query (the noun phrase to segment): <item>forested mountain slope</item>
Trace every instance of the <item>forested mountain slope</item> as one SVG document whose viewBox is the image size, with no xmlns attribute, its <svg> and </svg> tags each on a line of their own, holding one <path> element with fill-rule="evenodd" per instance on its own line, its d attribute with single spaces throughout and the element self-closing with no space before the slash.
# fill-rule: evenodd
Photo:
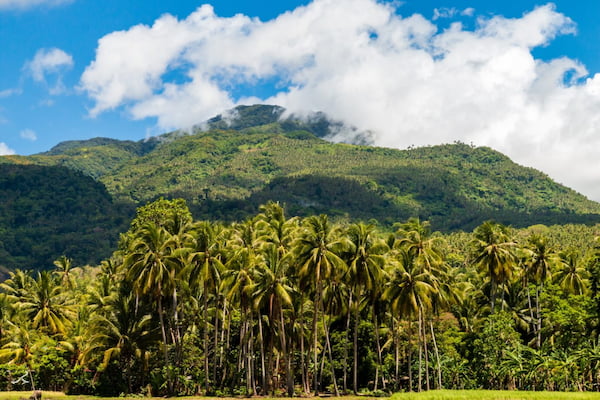
<svg viewBox="0 0 600 400">
<path fill-rule="evenodd" d="M 2 198 L 0 205 L 0 278 L 7 269 L 43 269 L 51 267 L 54 260 L 61 255 L 68 255 L 76 264 L 96 263 L 114 251 L 119 234 L 128 227 L 129 220 L 133 211 L 131 207 L 115 203 L 102 184 L 78 172 L 60 166 L 45 166 L 0 164 L 0 191 Z"/>
<path fill-rule="evenodd" d="M 487 147 L 475 147 L 459 143 L 403 150 L 330 142 L 324 139 L 343 129 L 350 129 L 356 141 L 367 142 L 369 135 L 330 121 L 322 114 L 315 114 L 307 120 L 285 117 L 283 108 L 272 106 L 241 107 L 205 122 L 191 132 L 174 132 L 144 141 L 137 142 L 100 138 L 62 143 L 45 153 L 29 156 L 0 156 L 0 164 L 32 164 L 42 166 L 60 165 L 93 178 L 105 185 L 110 197 L 106 201 L 141 205 L 160 196 L 185 198 L 196 219 L 239 220 L 256 213 L 258 205 L 272 199 L 285 204 L 289 214 L 301 216 L 322 213 L 344 219 L 376 219 L 387 226 L 412 216 L 431 221 L 434 230 L 470 230 L 488 218 L 518 227 L 535 224 L 590 223 L 600 222 L 600 205 L 557 183 L 539 171 L 517 165 L 504 155 Z M 98 207 L 83 196 L 76 205 L 83 210 L 93 206 L 97 213 Z M 80 220 L 81 229 L 90 229 L 86 220 Z M 9 227 L 20 230 L 19 224 Z M 7 189 L 1 188 L 3 197 Z M 5 213 L 15 213 L 5 208 Z"/>
</svg>

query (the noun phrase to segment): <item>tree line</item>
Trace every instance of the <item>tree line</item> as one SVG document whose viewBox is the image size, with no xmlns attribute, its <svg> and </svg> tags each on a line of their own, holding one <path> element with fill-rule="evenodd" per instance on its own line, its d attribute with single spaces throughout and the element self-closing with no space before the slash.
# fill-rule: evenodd
<svg viewBox="0 0 600 400">
<path fill-rule="evenodd" d="M 0 288 L 0 390 L 43 388 L 84 394 L 111 395 L 140 393 L 158 395 L 302 395 L 326 392 L 334 394 L 368 392 L 376 396 L 397 391 L 418 391 L 439 388 L 516 388 L 524 390 L 599 390 L 600 380 L 600 241 L 593 237 L 577 237 L 573 243 L 585 243 L 575 248 L 551 239 L 543 228 L 518 231 L 489 220 L 471 232 L 446 235 L 431 231 L 427 222 L 414 218 L 395 225 L 394 231 L 379 231 L 375 223 L 334 223 L 325 215 L 287 218 L 281 205 L 271 202 L 261 206 L 259 215 L 230 225 L 211 221 L 194 221 L 184 200 L 159 200 L 139 208 L 128 232 L 121 235 L 118 251 L 98 266 L 75 267 L 67 256 L 57 259 L 53 271 L 14 270 Z"/>
</svg>

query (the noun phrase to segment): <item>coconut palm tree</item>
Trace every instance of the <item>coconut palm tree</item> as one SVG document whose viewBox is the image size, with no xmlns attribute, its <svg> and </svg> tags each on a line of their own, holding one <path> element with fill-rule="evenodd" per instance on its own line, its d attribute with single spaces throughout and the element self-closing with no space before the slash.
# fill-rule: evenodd
<svg viewBox="0 0 600 400">
<path fill-rule="evenodd" d="M 72 260 L 63 255 L 53 262 L 56 267 L 55 273 L 59 276 L 59 280 L 64 287 L 69 290 L 73 289 L 74 285 L 73 271 Z"/>
<path fill-rule="evenodd" d="M 24 315 L 32 321 L 32 328 L 40 330 L 50 335 L 64 335 L 71 321 L 75 316 L 74 302 L 63 289 L 63 287 L 49 271 L 42 271 L 37 273 L 37 277 L 19 299 L 18 308 Z"/>
<path fill-rule="evenodd" d="M 406 249 L 400 249 L 398 256 L 398 263 L 392 271 L 390 280 L 383 294 L 383 299 L 390 302 L 391 309 L 396 314 L 409 321 L 409 327 L 413 318 L 417 318 L 419 334 L 419 354 L 421 357 L 421 347 L 425 342 L 423 325 L 424 321 L 424 316 L 433 306 L 432 299 L 438 290 L 431 273 L 421 268 L 421 266 L 416 264 L 414 254 L 410 254 Z M 419 357 L 419 377 L 418 390 L 422 391 L 421 370 L 421 358 Z M 410 366 L 411 360 L 409 355 L 409 386 L 412 391 L 412 374 Z"/>
<path fill-rule="evenodd" d="M 150 314 L 144 312 L 138 308 L 135 293 L 123 288 L 115 298 L 111 300 L 104 315 L 95 315 L 90 324 L 93 331 L 92 343 L 103 351 L 103 357 L 100 367 L 104 370 L 112 360 L 117 360 L 127 382 L 128 393 L 134 393 L 134 377 L 143 377 L 150 348 L 159 338 L 157 330 L 153 328 L 152 318 Z M 136 372 L 134 368 L 137 362 L 141 362 L 142 370 Z"/>
<path fill-rule="evenodd" d="M 222 275 L 225 268 L 222 261 L 222 238 L 223 226 L 206 221 L 202 221 L 194 224 L 190 230 L 191 240 L 187 245 L 186 274 L 189 278 L 192 288 L 201 289 L 203 304 L 203 321 L 204 325 L 203 334 L 205 381 L 205 394 L 211 391 L 210 385 L 209 362 L 209 328 L 210 322 L 208 317 L 209 299 L 218 296 L 217 292 L 222 280 Z M 213 364 L 216 366 L 216 359 Z M 219 316 L 215 316 L 216 321 Z"/>
<path fill-rule="evenodd" d="M 36 390 L 33 373 L 33 367 L 35 355 L 40 345 L 40 333 L 35 329 L 33 329 L 30 323 L 27 319 L 22 320 L 18 319 L 17 321 L 9 323 L 9 328 L 6 335 L 10 340 L 0 348 L 0 363 L 6 363 L 26 366 L 32 390 Z"/>
<path fill-rule="evenodd" d="M 374 307 L 377 300 L 381 293 L 381 286 L 385 275 L 386 253 L 390 250 L 385 242 L 377 238 L 374 225 L 367 225 L 363 223 L 357 223 L 350 226 L 346 234 L 348 239 L 349 248 L 347 252 L 347 257 L 348 268 L 345 281 L 349 283 L 353 290 L 353 298 L 357 300 L 354 309 L 353 357 L 353 393 L 358 394 L 358 348 L 359 302 L 367 292 L 371 301 L 369 303 Z M 377 375 L 382 361 L 379 340 L 378 341 L 378 356 Z M 377 314 L 374 308 L 373 315 L 378 339 L 378 331 Z M 377 387 L 377 378 L 375 385 Z"/>
<path fill-rule="evenodd" d="M 256 266 L 253 282 L 248 289 L 251 293 L 256 310 L 266 309 L 266 313 L 270 330 L 270 350 L 269 354 L 274 354 L 276 350 L 276 337 L 279 336 L 279 345 L 278 349 L 281 353 L 286 369 L 286 384 L 289 397 L 293 395 L 293 375 L 291 369 L 291 359 L 288 352 L 289 347 L 286 330 L 286 326 L 284 318 L 285 310 L 293 307 L 293 297 L 295 293 L 295 289 L 289 277 L 288 270 L 290 266 L 290 253 L 282 257 L 277 246 L 271 243 L 263 251 L 265 262 Z M 273 376 L 272 372 L 274 369 L 269 361 L 267 375 L 269 379 Z M 273 388 L 272 382 L 267 386 Z"/>
<path fill-rule="evenodd" d="M 260 250 L 263 244 L 261 237 L 261 232 L 258 228 L 258 222 L 254 219 L 249 219 L 243 223 L 234 225 L 231 231 L 231 236 L 227 243 L 228 251 L 223 280 L 221 284 L 221 290 L 226 293 L 226 299 L 232 304 L 237 304 L 241 312 L 242 319 L 240 327 L 240 356 L 239 369 L 241 364 L 245 364 L 247 394 L 256 394 L 256 386 L 253 373 L 253 354 L 254 338 L 252 328 L 254 317 L 252 290 L 257 266 L 265 262 Z M 261 346 L 261 362 L 264 357 L 264 350 Z M 266 376 L 263 369 L 263 379 L 266 383 Z"/>
<path fill-rule="evenodd" d="M 324 287 L 323 282 L 331 277 L 336 271 L 344 270 L 348 267 L 340 256 L 344 249 L 346 243 L 338 236 L 338 230 L 331 226 L 326 215 L 310 216 L 303 221 L 302 228 L 298 237 L 294 242 L 294 254 L 299 265 L 298 274 L 301 286 L 310 290 L 314 294 L 313 303 L 312 334 L 313 344 L 313 379 L 314 391 L 318 394 L 318 346 L 319 340 L 318 323 L 323 311 L 322 295 Z"/>
<path fill-rule="evenodd" d="M 573 294 L 582 295 L 586 288 L 586 279 L 588 275 L 581 256 L 579 252 L 573 249 L 570 249 L 559 253 L 558 268 L 555 275 L 555 282 L 565 291 Z"/>
<path fill-rule="evenodd" d="M 534 234 L 527 238 L 526 244 L 522 250 L 524 257 L 523 264 L 525 269 L 524 273 L 525 287 L 527 294 L 531 320 L 533 325 L 533 332 L 536 338 L 536 347 L 541 349 L 541 336 L 542 320 L 540 300 L 540 293 L 546 280 L 551 279 L 551 271 L 556 263 L 557 259 L 556 255 L 547 243 L 547 238 L 538 234 Z M 535 300 L 535 309 L 536 315 L 534 320 L 528 287 L 530 281 L 535 283 L 536 287 Z"/>
<path fill-rule="evenodd" d="M 162 346 L 164 361 L 166 368 L 170 365 L 168 354 L 168 341 L 163 304 L 164 297 L 173 297 L 176 289 L 176 280 L 182 264 L 176 254 L 177 242 L 166 229 L 150 222 L 139 229 L 130 243 L 128 253 L 124 259 L 124 266 L 129 281 L 133 283 L 133 289 L 138 296 L 149 295 L 157 306 L 163 344 Z M 169 392 L 173 390 L 173 380 L 168 378 Z"/>
<path fill-rule="evenodd" d="M 490 298 L 491 306 L 491 312 L 495 313 L 495 304 L 497 288 L 512 278 L 516 265 L 515 248 L 516 244 L 509 237 L 508 229 L 502 225 L 492 221 L 486 221 L 474 230 L 474 239 L 472 243 L 475 250 L 475 257 L 474 264 L 482 270 L 486 272 L 491 284 Z M 501 290 L 502 298 L 505 290 Z M 502 307 L 504 306 L 503 297 L 502 299 Z"/>
</svg>

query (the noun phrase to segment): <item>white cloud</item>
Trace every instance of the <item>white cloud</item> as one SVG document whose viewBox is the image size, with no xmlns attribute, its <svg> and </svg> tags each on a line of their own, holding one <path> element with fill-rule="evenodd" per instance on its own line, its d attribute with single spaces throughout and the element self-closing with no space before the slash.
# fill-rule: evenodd
<svg viewBox="0 0 600 400">
<path fill-rule="evenodd" d="M 29 72 L 32 78 L 37 82 L 41 82 L 46 83 L 46 79 L 48 75 L 52 75 L 56 76 L 56 81 L 49 90 L 51 94 L 59 94 L 65 90 L 64 86 L 62 82 L 62 73 L 66 70 L 71 69 L 74 63 L 72 56 L 60 49 L 54 48 L 44 49 L 44 48 L 37 51 L 33 59 L 25 64 L 24 69 Z"/>
<path fill-rule="evenodd" d="M 391 5 L 372 0 L 316 0 L 267 22 L 239 15 L 226 19 L 215 15 L 212 7 L 205 5 L 181 21 L 167 14 L 150 26 L 138 25 L 126 31 L 114 32 L 100 39 L 94 62 L 87 67 L 81 78 L 80 87 L 93 100 L 92 115 L 125 106 L 133 118 L 155 117 L 162 128 L 185 127 L 202 121 L 236 104 L 260 101 L 283 106 L 294 112 L 324 111 L 361 129 L 374 131 L 375 144 L 393 147 L 447 143 L 457 140 L 491 146 L 507 154 L 520 163 L 541 169 L 557 180 L 600 200 L 599 136 L 600 116 L 600 75 L 590 76 L 583 65 L 569 58 L 544 61 L 533 58 L 532 49 L 549 44 L 557 35 L 576 33 L 574 23 L 550 4 L 536 8 L 517 18 L 478 18 L 477 28 L 470 31 L 457 22 L 442 31 L 431 21 L 420 15 L 404 17 Z M 279 80 L 278 93 L 267 99 L 234 99 L 237 85 L 251 85 L 262 80 Z M 473 9 L 452 11 L 474 16 Z M 573 82 L 565 82 L 565 76 L 577 77 Z"/>
<path fill-rule="evenodd" d="M 5 9 L 26 9 L 38 6 L 56 6 L 68 3 L 70 3 L 75 0 L 0 0 L 0 10 Z"/>
<path fill-rule="evenodd" d="M 9 155 L 13 155 L 15 154 L 14 150 L 10 149 L 5 143 L 1 142 L 0 143 L 0 156 Z"/>
<path fill-rule="evenodd" d="M 15 88 L 10 88 L 8 89 L 0 90 L 0 98 L 4 98 L 11 97 L 11 96 L 21 94 L 21 89 Z"/>
<path fill-rule="evenodd" d="M 469 17 L 473 16 L 475 12 L 475 9 L 471 7 L 461 10 L 457 8 L 453 7 L 450 8 L 444 7 L 440 8 L 434 8 L 432 20 L 435 21 L 442 18 L 453 18 L 458 15 L 462 16 Z"/>
<path fill-rule="evenodd" d="M 34 130 L 29 129 L 25 129 L 20 132 L 20 137 L 26 140 L 32 141 L 36 141 L 37 139 L 37 135 Z"/>
<path fill-rule="evenodd" d="M 465 16 L 471 17 L 472 16 L 475 14 L 475 8 L 470 7 L 465 9 L 460 12 L 460 15 Z"/>
</svg>

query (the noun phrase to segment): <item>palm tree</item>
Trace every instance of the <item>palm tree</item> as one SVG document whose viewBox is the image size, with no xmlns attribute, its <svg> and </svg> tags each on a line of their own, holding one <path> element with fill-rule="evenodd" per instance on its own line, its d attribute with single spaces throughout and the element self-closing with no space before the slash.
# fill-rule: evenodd
<svg viewBox="0 0 600 400">
<path fill-rule="evenodd" d="M 326 215 L 308 217 L 303 223 L 303 227 L 294 243 L 295 255 L 299 266 L 298 275 L 302 286 L 310 289 L 314 295 L 313 308 L 312 334 L 313 338 L 313 382 L 315 393 L 318 393 L 318 322 L 323 310 L 322 293 L 324 288 L 323 281 L 330 278 L 335 271 L 344 270 L 347 266 L 340 256 L 344 248 L 345 243 L 338 236 L 338 231 L 332 228 Z"/>
<path fill-rule="evenodd" d="M 133 379 L 136 374 L 134 370 L 134 362 L 139 359 L 145 368 L 149 348 L 158 340 L 158 332 L 153 327 L 151 315 L 142 313 L 136 303 L 136 295 L 123 287 L 117 297 L 112 299 L 109 305 L 105 316 L 96 315 L 91 322 L 91 328 L 94 332 L 91 340 L 94 345 L 103 350 L 103 358 L 100 368 L 105 369 L 112 360 L 118 360 L 123 372 L 123 377 L 127 379 L 128 393 L 134 393 Z M 145 376 L 141 370 L 137 376 Z"/>
<path fill-rule="evenodd" d="M 275 354 L 275 339 L 278 335 L 280 343 L 279 348 L 285 363 L 287 392 L 289 396 L 293 396 L 293 375 L 291 369 L 291 358 L 288 352 L 288 344 L 284 314 L 285 309 L 293 307 L 293 296 L 295 291 L 289 278 L 288 271 L 290 264 L 290 257 L 289 253 L 282 257 L 276 245 L 269 245 L 263 250 L 265 263 L 256 266 L 253 282 L 248 288 L 254 301 L 255 308 L 260 310 L 266 308 L 270 331 L 270 354 Z M 268 363 L 269 367 L 267 374 L 269 378 L 273 376 L 271 363 Z M 273 384 L 269 383 L 269 387 L 273 388 Z"/>
<path fill-rule="evenodd" d="M 530 312 L 530 316 L 534 327 L 533 331 L 536 338 L 536 346 L 539 350 L 541 346 L 541 335 L 542 321 L 540 301 L 540 293 L 543 288 L 544 282 L 551 277 L 551 271 L 553 266 L 556 262 L 556 256 L 547 243 L 547 239 L 543 236 L 535 234 L 530 236 L 527 240 L 526 246 L 521 250 L 525 253 L 524 262 L 525 271 L 524 275 Z M 533 310 L 531 305 L 529 291 L 527 286 L 529 281 L 533 281 L 536 285 L 536 291 L 535 304 L 536 316 L 534 321 L 533 314 Z"/>
<path fill-rule="evenodd" d="M 282 256 L 290 250 L 294 238 L 294 234 L 298 228 L 298 218 L 296 217 L 290 219 L 286 219 L 284 209 L 278 203 L 270 202 L 265 205 L 260 206 L 261 213 L 257 215 L 257 220 L 264 223 L 258 226 L 262 241 L 273 244 L 278 250 Z"/>
<path fill-rule="evenodd" d="M 34 358 L 40 343 L 38 331 L 32 328 L 28 320 L 18 320 L 11 324 L 7 333 L 9 341 L 0 348 L 0 363 L 6 363 L 20 365 L 25 364 L 28 373 L 32 389 L 36 391 L 33 374 L 33 366 Z"/>
<path fill-rule="evenodd" d="M 72 260 L 63 255 L 53 262 L 56 267 L 56 274 L 60 277 L 60 281 L 63 286 L 67 289 L 71 290 L 74 286 L 73 277 L 72 273 L 74 269 L 72 266 Z"/>
<path fill-rule="evenodd" d="M 48 334 L 53 335 L 64 335 L 70 322 L 75 316 L 75 311 L 73 307 L 73 300 L 67 297 L 67 293 L 63 291 L 63 288 L 49 271 L 37 272 L 37 277 L 23 294 L 18 303 L 19 310 L 32 321 L 32 328 L 39 329 Z"/>
<path fill-rule="evenodd" d="M 555 280 L 563 290 L 569 293 L 580 295 L 582 295 L 586 288 L 586 279 L 588 274 L 582 261 L 580 254 L 575 249 L 570 249 L 559 253 L 558 269 L 555 275 Z"/>
<path fill-rule="evenodd" d="M 354 309 L 353 360 L 353 393 L 358 394 L 358 345 L 359 303 L 365 292 L 370 293 L 371 305 L 375 307 L 376 298 L 379 297 L 381 285 L 385 274 L 384 270 L 386 261 L 385 255 L 389 248 L 386 243 L 376 238 L 375 226 L 358 223 L 350 226 L 346 234 L 349 242 L 347 280 L 352 287 L 356 303 Z M 377 373 L 382 361 L 378 342 L 378 358 Z M 375 327 L 378 334 L 378 327 L 376 310 L 372 310 L 375 321 Z M 377 387 L 377 378 L 375 385 Z"/>
<path fill-rule="evenodd" d="M 412 318 L 416 317 L 419 325 L 419 343 L 424 344 L 424 336 L 423 323 L 425 313 L 433 307 L 432 298 L 437 292 L 436 284 L 432 281 L 435 279 L 432 274 L 415 264 L 415 257 L 409 253 L 406 249 L 401 249 L 399 253 L 398 265 L 392 271 L 390 280 L 383 294 L 383 299 L 389 301 L 392 311 L 400 316 L 409 320 L 409 331 Z M 409 386 L 412 391 L 412 376 L 410 364 L 410 352 L 409 354 Z M 422 388 L 421 381 L 421 369 L 419 364 L 419 383 L 418 388 L 420 392 Z"/>
<path fill-rule="evenodd" d="M 222 262 L 221 235 L 223 230 L 222 226 L 213 224 L 207 221 L 202 221 L 193 225 L 191 232 L 191 240 L 188 246 L 189 253 L 186 261 L 187 271 L 192 287 L 201 288 L 203 301 L 203 312 L 204 330 L 203 334 L 205 381 L 205 393 L 210 393 L 209 354 L 209 321 L 208 316 L 209 300 L 210 296 L 217 296 L 217 290 L 221 282 L 223 272 L 225 268 Z M 217 314 L 214 319 L 217 320 Z M 214 365 L 216 368 L 216 359 Z"/>
<path fill-rule="evenodd" d="M 421 270 L 431 274 L 431 284 L 435 286 L 435 290 L 432 294 L 432 311 L 438 313 L 445 307 L 449 305 L 450 301 L 457 298 L 457 290 L 449 283 L 448 266 L 442 255 L 442 249 L 445 243 L 439 236 L 433 236 L 428 221 L 421 222 L 418 218 L 411 218 L 397 230 L 398 239 L 395 243 L 396 247 L 404 249 L 413 260 L 415 267 Z M 442 385 L 442 378 L 441 365 L 433 323 L 432 314 L 427 315 L 436 358 L 438 375 L 437 384 L 440 389 Z M 429 391 L 429 357 L 427 349 L 427 342 L 424 342 L 426 371 L 426 384 Z"/>
<path fill-rule="evenodd" d="M 398 237 L 395 246 L 399 248 L 404 248 L 411 256 L 415 258 L 416 264 L 421 266 L 425 270 L 431 271 L 443 263 L 441 252 L 441 242 L 440 238 L 432 236 L 430 225 L 428 221 L 421 222 L 418 218 L 412 217 L 405 223 L 400 225 L 396 233 Z"/>
<path fill-rule="evenodd" d="M 149 295 L 156 302 L 163 343 L 163 354 L 165 366 L 169 367 L 168 343 L 163 306 L 163 297 L 167 296 L 172 297 L 176 289 L 176 279 L 181 265 L 175 253 L 177 241 L 173 237 L 166 229 L 153 223 L 149 223 L 139 228 L 130 244 L 127 255 L 124 260 L 124 266 L 129 281 L 133 283 L 134 292 L 138 295 Z M 173 388 L 173 382 L 169 377 L 168 381 L 170 393 Z"/>
<path fill-rule="evenodd" d="M 491 299 L 491 312 L 494 313 L 497 287 L 502 285 L 512 277 L 516 264 L 516 260 L 514 250 L 516 244 L 509 238 L 508 229 L 502 225 L 492 221 L 486 221 L 474 230 L 474 236 L 473 245 L 475 249 L 475 257 L 474 264 L 486 272 L 490 280 L 491 286 L 490 301 Z M 503 298 L 504 290 L 502 290 L 502 308 L 504 305 Z"/>
<path fill-rule="evenodd" d="M 256 387 L 253 374 L 253 359 L 252 355 L 254 338 L 252 328 L 254 313 L 252 305 L 252 292 L 256 267 L 265 261 L 259 250 L 262 245 L 261 235 L 257 226 L 257 221 L 252 218 L 243 223 L 234 225 L 232 235 L 228 243 L 229 252 L 221 288 L 226 294 L 227 301 L 238 304 L 241 312 L 242 318 L 240 329 L 240 343 L 241 353 L 240 364 L 245 364 L 247 394 L 256 394 Z M 266 384 L 266 376 L 263 368 L 263 377 Z M 265 353 L 261 350 L 261 361 Z"/>
</svg>

